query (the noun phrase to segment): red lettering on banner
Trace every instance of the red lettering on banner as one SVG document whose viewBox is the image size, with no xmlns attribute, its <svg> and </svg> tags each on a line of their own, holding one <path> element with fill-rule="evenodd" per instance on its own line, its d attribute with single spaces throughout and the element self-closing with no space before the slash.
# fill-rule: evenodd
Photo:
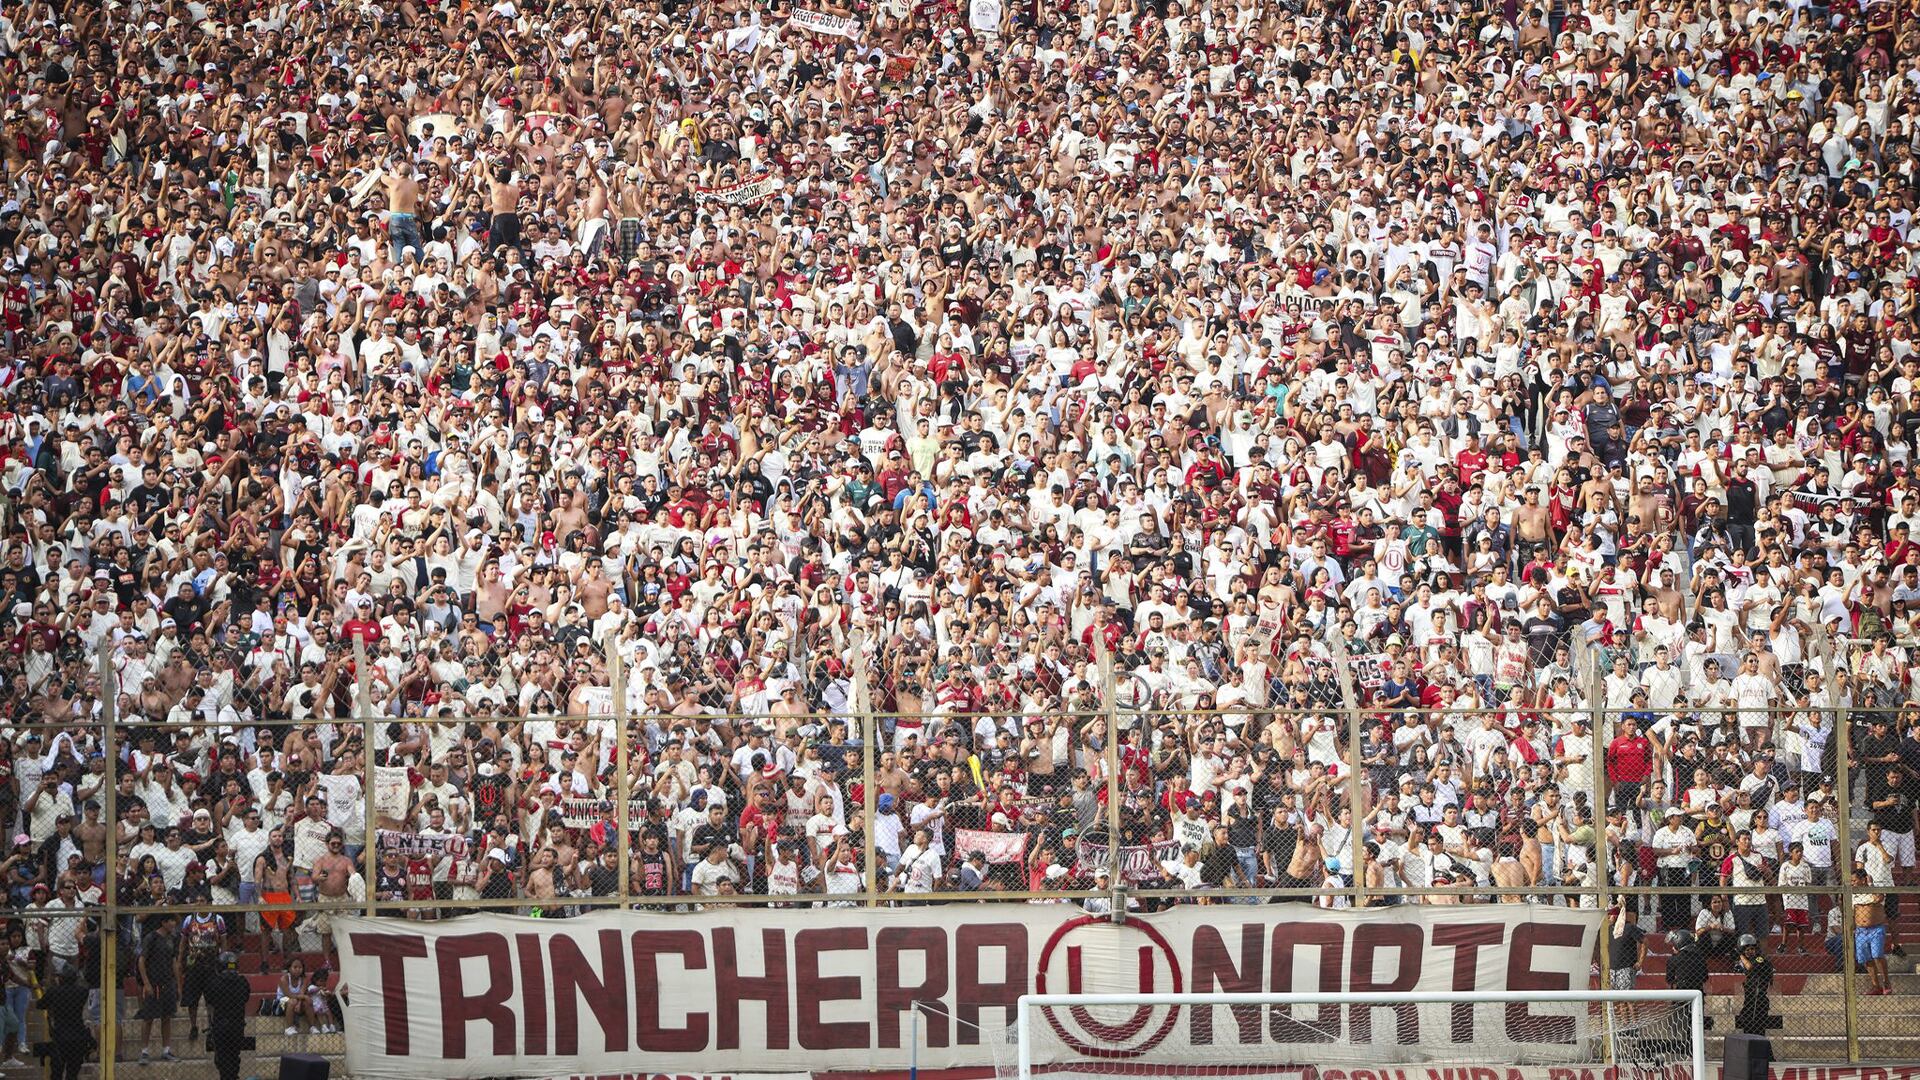
<svg viewBox="0 0 1920 1080">
<path fill-rule="evenodd" d="M 579 999 L 583 992 L 592 1014 L 604 1034 L 606 1052 L 625 1052 L 628 1046 L 626 962 L 622 956 L 619 931 L 605 928 L 597 936 L 600 947 L 600 971 L 597 975 L 574 938 L 555 935 L 551 940 L 556 1034 L 555 1053 L 566 1056 L 579 1053 Z"/>
<path fill-rule="evenodd" d="M 428 944 L 422 936 L 387 933 L 353 933 L 348 936 L 355 952 L 375 959 L 379 964 L 382 1010 L 385 1020 L 385 1054 L 404 1058 L 411 1053 L 410 1041 L 409 1000 L 404 962 L 408 958 L 425 959 L 428 955 Z"/>
<path fill-rule="evenodd" d="M 528 933 L 515 934 L 515 945 L 520 964 L 524 1006 L 523 1017 L 523 1043 L 526 1053 L 533 1055 L 547 1054 L 548 1036 L 548 1015 L 544 957 L 541 950 L 541 935 Z"/>
<path fill-rule="evenodd" d="M 948 1046 L 948 1022 L 945 1002 L 949 988 L 947 936 L 943 929 L 936 927 L 889 927 L 880 930 L 875 936 L 877 985 L 876 999 L 877 1015 L 876 1045 L 880 1048 L 897 1048 L 901 1046 L 902 1015 L 921 1001 L 936 1007 L 921 1011 L 927 1047 L 941 1048 Z M 902 955 L 910 952 L 923 956 L 924 978 L 918 985 L 906 986 L 900 982 Z"/>
<path fill-rule="evenodd" d="M 1425 934 L 1420 926 L 1401 924 L 1364 924 L 1355 929 L 1349 983 L 1350 991 L 1357 993 L 1408 991 L 1418 985 Z M 1390 1006 L 1395 1012 L 1397 1041 L 1404 1045 L 1418 1044 L 1419 1040 L 1418 1008 L 1410 1003 Z M 1371 1021 L 1376 1005 L 1353 1005 L 1350 1012 L 1351 1040 L 1364 1044 L 1371 1040 Z M 1374 974 L 1376 954 L 1384 949 L 1394 949 L 1398 955 L 1396 974 L 1384 982 L 1376 980 Z"/>
<path fill-rule="evenodd" d="M 1512 991 L 1567 990 L 1572 983 L 1567 973 L 1536 970 L 1533 961 L 1535 947 L 1556 946 L 1578 949 L 1585 939 L 1582 928 L 1573 924 L 1523 923 L 1516 926 L 1508 953 L 1506 987 Z M 1525 1002 L 1510 1002 L 1505 1009 L 1507 1037 L 1517 1042 L 1564 1043 L 1573 1041 L 1575 1031 L 1574 1017 L 1565 1015 L 1534 1015 Z"/>
<path fill-rule="evenodd" d="M 1248 923 L 1240 926 L 1240 960 L 1235 964 L 1217 927 L 1208 925 L 1195 930 L 1192 946 L 1192 993 L 1258 993 L 1264 989 L 1265 934 L 1262 925 Z M 1258 1043 L 1260 1039 L 1260 1008 L 1256 1006 L 1235 1006 L 1230 1009 L 1242 1044 Z M 1202 1007 L 1187 1010 L 1190 1017 L 1190 1039 L 1194 1045 L 1212 1045 L 1214 1036 L 1213 1021 L 1215 1009 Z"/>
<path fill-rule="evenodd" d="M 1007 1025 L 1017 1022 L 1018 1000 L 1030 984 L 1027 929 L 1020 924 L 972 924 L 960 926 L 956 935 L 957 1013 L 960 1020 L 956 1042 L 976 1046 L 980 1041 L 980 1016 L 984 1008 L 1002 1008 Z M 1000 950 L 1004 955 L 1003 977 L 996 981 L 988 981 L 982 977 L 981 952 L 990 949 Z"/>
<path fill-rule="evenodd" d="M 706 1049 L 709 1041 L 708 1015 L 703 1012 L 690 1012 L 683 1027 L 665 1028 L 661 1021 L 661 986 L 658 958 L 663 955 L 679 956 L 686 971 L 704 970 L 708 967 L 703 935 L 698 931 L 643 931 L 631 934 L 636 1010 L 636 1041 L 641 1051 L 655 1053 L 691 1053 Z"/>
<path fill-rule="evenodd" d="M 798 1040 L 801 1048 L 817 1050 L 866 1048 L 871 1044 L 868 1024 L 852 1021 L 826 1022 L 821 1019 L 821 1004 L 828 1001 L 859 1001 L 862 997 L 862 978 L 857 975 L 823 976 L 820 970 L 820 955 L 825 952 L 866 951 L 867 945 L 866 932 L 861 928 L 804 929 L 795 935 L 795 978 L 798 988 Z"/>
<path fill-rule="evenodd" d="M 442 937 L 435 949 L 443 1012 L 442 1057 L 458 1059 L 467 1055 L 467 1026 L 474 1022 L 486 1022 L 492 1028 L 491 1053 L 499 1057 L 512 1057 L 515 1052 L 515 1018 L 507 1003 L 515 993 L 511 954 L 504 934 L 485 932 Z M 466 992 L 462 960 L 483 957 L 487 965 L 486 989 L 476 995 Z"/>
<path fill-rule="evenodd" d="M 1472 991 L 1477 989 L 1476 976 L 1479 949 L 1484 946 L 1498 946 L 1504 938 L 1504 929 L 1499 923 L 1457 926 L 1435 926 L 1432 932 L 1433 945 L 1441 947 L 1451 947 L 1455 950 L 1451 986 L 1454 991 Z M 1469 1003 L 1456 1003 L 1451 1008 L 1451 1039 L 1458 1043 L 1474 1041 L 1474 1006 Z"/>
<path fill-rule="evenodd" d="M 1343 991 L 1342 978 L 1345 931 L 1339 923 L 1279 923 L 1272 928 L 1270 974 L 1273 992 L 1293 992 L 1294 954 L 1297 947 L 1316 947 L 1319 954 L 1319 985 L 1308 990 L 1322 992 Z M 1269 1009 L 1269 1036 L 1272 1041 L 1282 1043 L 1328 1043 L 1337 1040 L 1341 1030 L 1341 1011 L 1338 1004 L 1329 1002 L 1320 1004 L 1316 1020 L 1310 1024 L 1296 1019 L 1286 1007 Z"/>
<path fill-rule="evenodd" d="M 734 929 L 720 926 L 712 931 L 715 977 L 715 995 L 718 1008 L 717 1047 L 723 1050 L 740 1048 L 740 1002 L 744 1000 L 762 1001 L 765 1005 L 766 1020 L 764 1048 L 784 1051 L 791 1045 L 790 1024 L 789 985 L 785 931 L 777 928 L 762 928 L 763 971 L 759 976 L 744 975 L 739 971 Z"/>
<path fill-rule="evenodd" d="M 1070 910 L 1052 915 L 988 911 L 941 926 L 915 925 L 905 910 L 884 918 L 796 911 L 776 922 L 733 917 L 681 921 L 630 913 L 602 913 L 553 925 L 480 917 L 458 926 L 392 927 L 348 917 L 336 929 L 344 976 L 370 1037 L 353 1041 L 349 1054 L 370 1069 L 422 1069 L 460 1080 L 503 1074 L 547 1076 L 562 1058 L 591 1062 L 623 1080 L 653 1080 L 645 1062 L 683 1060 L 731 1071 L 746 1063 L 794 1072 L 841 1067 L 900 1052 L 910 1009 L 919 1009 L 922 1066 L 970 1070 L 1017 1017 L 1018 995 L 1079 983 L 1084 991 L 1151 989 L 1210 993 L 1512 990 L 1524 995 L 1585 985 L 1586 943 L 1597 920 L 1490 912 L 1371 918 L 1309 911 L 1205 916 L 1188 908 L 1112 926 Z M 1390 1034 L 1377 1010 L 1337 999 L 1314 1007 L 1257 1005 L 1166 1010 L 1167 1028 L 1144 1022 L 1119 1049 L 1160 1064 L 1219 1045 L 1314 1045 L 1345 1040 L 1469 1044 L 1504 1038 L 1522 1046 L 1569 1045 L 1577 1020 L 1531 996 L 1487 1031 L 1478 1030 L 1477 1006 L 1432 1012 L 1438 1026 L 1426 1030 L 1424 1008 L 1393 1007 Z M 1317 1073 L 1318 1080 L 1695 1080 L 1687 1070 L 1505 1068 L 1500 1065 L 1369 1066 L 1362 1060 Z M 1920 1070 L 1776 1071 L 1774 1080 L 1920 1080 Z M 1076 1037 L 1115 1047 L 1069 1007 L 1041 1012 Z M 1111 1026 L 1116 1017 L 1091 1009 L 1090 1018 Z M 1428 949 L 1451 950 L 1425 964 Z"/>
</svg>

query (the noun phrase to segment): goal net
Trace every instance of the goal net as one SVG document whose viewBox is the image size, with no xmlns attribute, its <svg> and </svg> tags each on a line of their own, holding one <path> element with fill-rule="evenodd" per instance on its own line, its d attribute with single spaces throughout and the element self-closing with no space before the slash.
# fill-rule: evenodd
<svg viewBox="0 0 1920 1080">
<path fill-rule="evenodd" d="M 1705 1080 L 1702 997 L 1694 991 L 1591 991 L 1408 993 L 1081 994 L 1025 995 L 1019 1001 L 1012 1046 L 996 1048 L 996 1073 L 1000 1078 L 1080 1080 L 1107 1077 L 1222 1077 L 1283 1080 Z"/>
</svg>

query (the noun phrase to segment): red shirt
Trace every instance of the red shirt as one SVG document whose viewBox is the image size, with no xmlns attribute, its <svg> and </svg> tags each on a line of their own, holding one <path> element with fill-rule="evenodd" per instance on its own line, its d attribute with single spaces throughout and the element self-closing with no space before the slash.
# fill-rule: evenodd
<svg viewBox="0 0 1920 1080">
<path fill-rule="evenodd" d="M 1459 453 L 1456 457 L 1456 464 L 1463 488 L 1471 486 L 1475 478 L 1487 468 L 1488 458 L 1484 451 L 1468 450 Z"/>
<path fill-rule="evenodd" d="M 1636 734 L 1630 737 L 1624 735 L 1617 737 L 1607 745 L 1607 775 L 1610 782 L 1619 783 L 1643 783 L 1652 772 L 1653 755 L 1651 744 L 1645 737 Z"/>
<path fill-rule="evenodd" d="M 1082 633 L 1083 643 L 1091 647 L 1096 632 L 1100 633 L 1105 639 L 1105 646 L 1109 653 L 1114 651 L 1124 636 L 1124 629 L 1116 622 L 1110 622 L 1103 627 L 1095 626 L 1090 626 Z"/>
</svg>

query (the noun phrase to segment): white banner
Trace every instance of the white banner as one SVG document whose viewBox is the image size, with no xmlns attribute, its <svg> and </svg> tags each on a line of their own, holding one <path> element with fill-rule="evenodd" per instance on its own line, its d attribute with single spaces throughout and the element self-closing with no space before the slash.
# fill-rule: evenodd
<svg viewBox="0 0 1920 1080">
<path fill-rule="evenodd" d="M 1018 864 L 1025 861 L 1027 834 L 1014 832 L 998 832 L 964 829 L 956 829 L 954 848 L 957 859 L 968 859 L 975 851 L 984 854 L 989 864 Z"/>
<path fill-rule="evenodd" d="M 1006 1039 L 1024 993 L 1569 989 L 1586 986 L 1600 913 L 1539 905 L 1414 906 L 1338 911 L 1290 905 L 1182 907 L 1117 924 L 1066 905 L 950 905 L 889 909 L 734 909 L 685 914 L 606 911 L 571 919 L 476 915 L 435 923 L 339 916 L 332 920 L 346 1002 L 347 1072 L 364 1080 L 600 1075 L 696 1069 L 705 1074 L 907 1068 L 911 1010 L 921 1011 L 917 1064 L 921 1069 L 989 1067 L 1013 1052 Z M 1062 1010 L 1047 1023 L 1063 1041 L 1128 1039 L 1131 1058 L 1287 1063 L 1309 1048 L 1318 1061 L 1394 1060 L 1410 1053 L 1521 1042 L 1532 1059 L 1584 1061 L 1584 1006 L 1539 1005 L 1393 1014 L 1353 1009 L 1354 1043 L 1303 1048 L 1305 1024 L 1202 1008 L 1107 1039 L 1090 1030 L 1075 1035 L 1078 1010 Z"/>
<path fill-rule="evenodd" d="M 836 16 L 826 13 L 803 9 L 796 9 L 790 14 L 789 25 L 814 33 L 857 39 L 860 32 L 860 23 L 851 17 Z"/>
<path fill-rule="evenodd" d="M 1261 606 L 1256 621 L 1245 632 L 1248 640 L 1257 652 L 1271 655 L 1275 644 L 1284 625 L 1284 610 L 1280 604 Z"/>
<path fill-rule="evenodd" d="M 608 819 L 604 815 L 615 807 L 612 799 L 569 798 L 559 800 L 556 806 L 560 813 L 563 826 L 570 828 L 590 828 Z M 645 823 L 647 812 L 647 800 L 635 799 L 629 801 L 629 831 L 636 831 L 639 825 Z"/>
<path fill-rule="evenodd" d="M 770 172 L 763 171 L 747 179 L 734 184 L 721 187 L 700 187 L 699 192 L 703 198 L 716 200 L 731 205 L 748 205 L 758 202 L 780 188 L 780 180 Z"/>
<path fill-rule="evenodd" d="M 408 769 L 404 767 L 384 766 L 375 766 L 374 784 L 375 788 L 374 795 L 375 810 L 378 817 L 388 820 L 398 820 L 406 816 L 410 783 Z"/>
<path fill-rule="evenodd" d="M 407 855 L 450 855 L 456 857 L 465 856 L 469 846 L 465 836 L 455 835 L 429 837 L 397 830 L 379 829 L 377 833 L 377 845 L 381 851 L 395 850 Z"/>
<path fill-rule="evenodd" d="M 969 7 L 969 27 L 976 35 L 989 36 L 997 36 L 1002 18 L 1003 7 L 1002 0 L 971 0 Z"/>
<path fill-rule="evenodd" d="M 1163 873 L 1160 863 L 1180 859 L 1181 846 L 1178 840 L 1167 840 L 1152 845 L 1122 846 L 1120 854 L 1120 873 L 1123 880 L 1129 882 L 1142 882 L 1160 877 Z M 1093 873 L 1109 866 L 1109 846 L 1102 844 L 1082 843 L 1079 848 L 1077 870 L 1083 877 L 1091 878 Z"/>
</svg>

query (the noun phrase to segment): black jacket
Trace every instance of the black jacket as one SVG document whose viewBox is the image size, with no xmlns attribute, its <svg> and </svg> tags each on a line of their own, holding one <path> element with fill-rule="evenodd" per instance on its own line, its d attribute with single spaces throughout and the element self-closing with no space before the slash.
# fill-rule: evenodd
<svg viewBox="0 0 1920 1080">
<path fill-rule="evenodd" d="M 91 1042 L 91 1035 L 84 1018 L 88 995 L 86 988 L 75 982 L 53 985 L 44 992 L 38 1006 L 46 1011 L 50 1041 L 61 1046 L 85 1044 Z"/>
<path fill-rule="evenodd" d="M 213 977 L 205 992 L 208 1007 L 209 1029 L 218 1032 L 243 1032 L 247 1023 L 247 1008 L 251 994 L 250 984 L 246 978 L 234 970 L 223 970 Z"/>
<path fill-rule="evenodd" d="M 1705 954 L 1694 944 L 1670 956 L 1666 969 L 1666 980 L 1670 988 L 1684 990 L 1703 989 L 1708 981 L 1708 966 Z"/>
</svg>

